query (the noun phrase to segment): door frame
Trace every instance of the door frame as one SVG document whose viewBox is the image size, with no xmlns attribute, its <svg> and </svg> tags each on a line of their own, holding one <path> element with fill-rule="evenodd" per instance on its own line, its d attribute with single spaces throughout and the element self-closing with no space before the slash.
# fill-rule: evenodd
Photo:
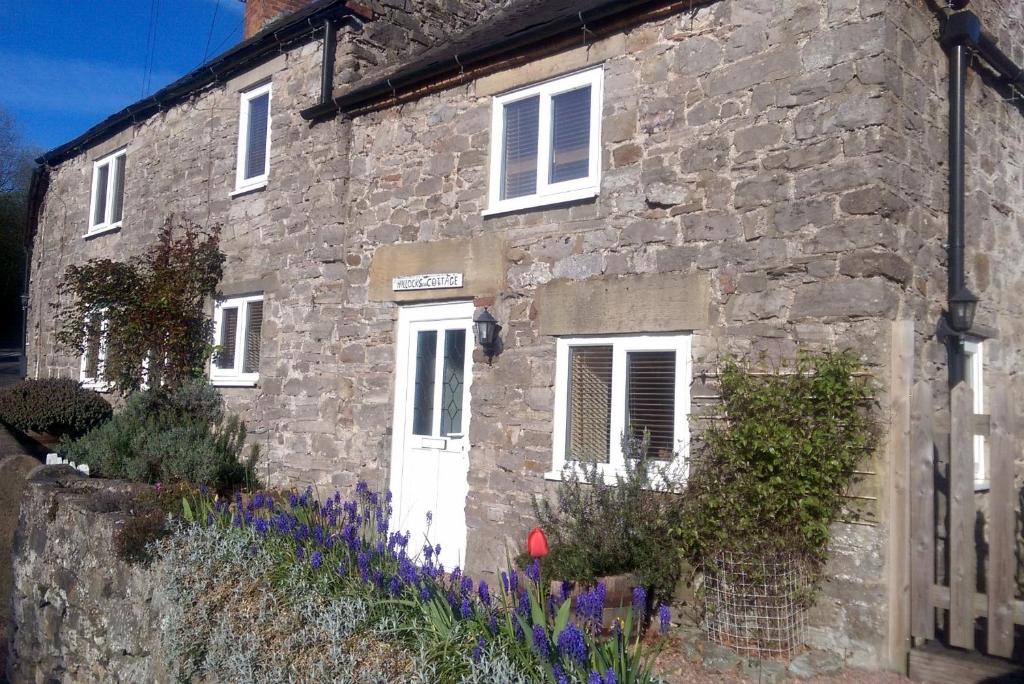
<svg viewBox="0 0 1024 684">
<path fill-rule="evenodd" d="M 398 499 L 402 496 L 401 485 L 407 450 L 408 431 L 407 424 L 411 407 L 411 393 L 414 383 L 410 361 L 415 337 L 409 333 L 413 323 L 426 323 L 458 319 L 472 321 L 475 311 L 473 299 L 441 302 L 399 304 L 395 341 L 395 378 L 393 404 L 391 460 L 389 471 L 389 487 Z M 468 453 L 472 446 L 469 442 L 469 431 L 472 418 L 471 399 L 473 367 L 472 355 L 475 345 L 471 326 L 467 331 L 467 371 L 463 391 L 463 429 L 467 467 L 466 498 L 468 503 Z M 463 545 L 462 554 L 464 564 L 468 540 L 468 529 L 463 508 Z"/>
</svg>

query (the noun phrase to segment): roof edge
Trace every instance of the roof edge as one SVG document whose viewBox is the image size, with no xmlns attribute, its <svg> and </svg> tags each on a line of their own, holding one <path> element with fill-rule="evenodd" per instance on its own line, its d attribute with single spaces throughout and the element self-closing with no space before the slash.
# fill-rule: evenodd
<svg viewBox="0 0 1024 684">
<path fill-rule="evenodd" d="M 271 57 L 288 45 L 311 38 L 320 27 L 315 21 L 334 15 L 360 20 L 372 19 L 372 11 L 357 2 L 342 0 L 318 0 L 305 8 L 273 22 L 256 34 L 208 61 L 167 86 L 113 114 L 70 141 L 48 151 L 36 159 L 37 164 L 52 166 L 60 163 L 105 140 L 119 132 L 177 104 L 213 83 L 222 82 Z"/>
</svg>

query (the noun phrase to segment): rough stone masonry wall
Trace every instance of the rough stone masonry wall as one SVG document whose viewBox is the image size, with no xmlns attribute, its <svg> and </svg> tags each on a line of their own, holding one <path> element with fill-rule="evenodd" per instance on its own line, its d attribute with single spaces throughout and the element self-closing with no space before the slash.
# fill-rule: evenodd
<svg viewBox="0 0 1024 684">
<path fill-rule="evenodd" d="M 13 565 L 13 626 L 9 635 L 6 680 L 14 682 L 145 682 L 168 681 L 160 654 L 160 617 L 169 607 L 157 569 L 128 564 L 115 557 L 114 533 L 127 514 L 115 511 L 116 501 L 125 499 L 139 485 L 84 478 L 68 466 L 45 466 L 36 469 L 29 479 L 23 498 L 11 561 Z"/>
<path fill-rule="evenodd" d="M 949 422 L 945 347 L 934 337 L 935 326 L 946 306 L 946 258 L 948 187 L 948 60 L 936 37 L 940 26 L 933 3 L 921 0 L 901 0 L 888 14 L 893 25 L 892 88 L 900 96 L 895 125 L 900 134 L 889 150 L 901 192 L 907 201 L 908 254 L 916 274 L 907 298 L 917 326 L 917 377 L 931 382 L 936 403 L 936 431 L 948 433 Z M 988 392 L 998 383 L 1009 384 L 1011 405 L 1020 406 L 1024 398 L 1024 297 L 1024 265 L 1020 258 L 1024 242 L 1024 103 L 988 76 L 984 67 L 969 69 L 966 96 L 966 282 L 980 299 L 975 322 L 995 331 L 996 337 L 984 343 L 985 382 Z M 1024 4 L 1011 0 L 977 0 L 970 5 L 1003 50 L 1019 64 L 1024 64 Z M 1024 495 L 1024 457 L 1018 443 L 1015 489 Z M 987 510 L 986 494 L 975 497 L 980 511 Z M 949 462 L 945 450 L 941 451 L 942 468 Z M 1018 415 L 1018 436 L 1023 426 Z M 940 497 L 940 522 L 944 504 Z M 946 536 L 943 524 L 938 535 Z M 944 565 L 940 555 L 940 574 Z M 1018 591 L 1024 582 L 1020 576 Z"/>
<path fill-rule="evenodd" d="M 548 490 L 541 474 L 550 469 L 555 340 L 538 332 L 537 295 L 552 281 L 654 273 L 708 273 L 712 281 L 711 327 L 694 332 L 695 371 L 712 370 L 722 352 L 791 358 L 797 346 L 851 348 L 862 354 L 885 390 L 890 320 L 898 317 L 913 268 L 903 257 L 905 202 L 893 193 L 884 155 L 895 97 L 885 86 L 886 2 L 723 2 L 618 34 L 580 51 L 355 119 L 345 263 L 354 264 L 347 290 L 360 320 L 348 341 L 354 359 L 380 369 L 383 391 L 360 399 L 356 428 L 386 430 L 391 404 L 388 373 L 394 352 L 386 335 L 364 343 L 366 331 L 389 330 L 394 307 L 368 305 L 362 270 L 382 244 L 500 236 L 509 244 L 505 287 L 492 309 L 502 324 L 505 349 L 492 366 L 476 365 L 470 433 L 469 564 L 475 570 L 495 568 L 532 523 L 531 498 Z M 485 219 L 491 93 L 529 81 L 531 73 L 553 74 L 579 68 L 588 58 L 605 62 L 602 190 L 597 200 Z M 831 581 L 814 617 L 813 641 L 876 667 L 886 628 L 883 560 L 885 523 L 837 525 Z M 878 464 L 868 460 L 861 497 L 870 523 L 879 491 Z M 715 388 L 697 381 L 693 387 L 696 413 Z M 637 306 L 658 307 L 656 299 Z"/>
</svg>

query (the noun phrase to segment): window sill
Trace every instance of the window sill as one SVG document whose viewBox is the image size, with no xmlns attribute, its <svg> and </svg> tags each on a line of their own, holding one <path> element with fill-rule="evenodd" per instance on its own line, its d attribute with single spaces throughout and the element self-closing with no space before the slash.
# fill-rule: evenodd
<svg viewBox="0 0 1024 684">
<path fill-rule="evenodd" d="M 212 378 L 210 381 L 212 386 L 223 387 L 256 387 L 258 384 L 258 378 L 254 379 L 232 378 Z"/>
<path fill-rule="evenodd" d="M 987 480 L 974 480 L 974 492 L 984 492 L 990 490 L 990 481 L 986 479 Z"/>
<path fill-rule="evenodd" d="M 543 207 L 556 205 L 579 200 L 595 198 L 599 195 L 599 188 L 592 187 L 555 194 L 543 196 L 536 195 L 497 202 L 494 206 L 482 211 L 481 215 L 485 218 L 514 212 Z"/>
<path fill-rule="evenodd" d="M 122 223 L 118 221 L 118 223 L 91 229 L 86 234 L 82 235 L 82 239 L 90 239 L 97 236 L 118 231 L 122 228 Z"/>
<path fill-rule="evenodd" d="M 669 476 L 678 484 L 684 482 L 687 476 L 687 468 L 684 461 L 677 460 L 672 462 L 664 461 L 648 462 L 651 464 L 669 468 L 673 471 Z M 610 485 L 615 485 L 619 477 L 625 478 L 627 474 L 625 469 L 607 464 L 600 464 L 599 469 L 605 484 Z M 668 487 L 660 472 L 648 472 L 652 478 L 651 487 L 652 491 L 669 491 Z M 564 479 L 562 470 L 553 470 L 544 473 L 543 478 L 548 481 L 562 482 Z M 571 465 L 569 469 L 574 469 L 578 475 L 582 476 L 583 472 L 579 465 Z"/>
<path fill-rule="evenodd" d="M 95 391 L 99 393 L 109 393 L 111 390 L 111 386 L 107 383 L 87 381 L 80 381 L 81 387 L 87 389 Z"/>
<path fill-rule="evenodd" d="M 268 183 L 266 179 L 255 183 L 243 186 L 237 187 L 228 195 L 233 198 L 255 192 L 263 190 L 267 187 Z"/>
</svg>

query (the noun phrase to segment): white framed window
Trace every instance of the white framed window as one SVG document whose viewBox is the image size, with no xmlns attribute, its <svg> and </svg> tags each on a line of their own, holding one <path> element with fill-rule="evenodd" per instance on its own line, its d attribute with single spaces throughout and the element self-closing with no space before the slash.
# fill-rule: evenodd
<svg viewBox="0 0 1024 684">
<path fill-rule="evenodd" d="M 84 348 L 80 363 L 80 381 L 83 387 L 100 391 L 107 391 L 108 385 L 104 377 L 104 369 L 106 358 L 106 337 L 108 322 L 102 313 L 91 316 L 87 319 L 84 337 Z"/>
<path fill-rule="evenodd" d="M 596 196 L 599 192 L 601 165 L 601 124 L 603 70 L 601 66 L 493 98 L 492 114 L 489 186 L 489 206 L 484 215 L 499 213 Z"/>
<path fill-rule="evenodd" d="M 94 162 L 93 169 L 89 221 L 86 237 L 120 228 L 122 224 L 126 153 L 126 149 L 121 149 Z"/>
<path fill-rule="evenodd" d="M 263 294 L 219 300 L 215 305 L 214 330 L 216 349 L 211 364 L 211 382 L 216 385 L 227 386 L 253 386 L 258 382 L 263 312 Z"/>
<path fill-rule="evenodd" d="M 983 342 L 967 340 L 963 343 L 965 358 L 965 381 L 967 385 L 973 392 L 973 413 L 985 415 L 986 409 L 984 386 L 984 357 Z M 989 490 L 989 464 L 987 452 L 987 441 L 984 435 L 974 435 L 973 442 L 974 484 L 975 490 Z"/>
<path fill-rule="evenodd" d="M 257 189 L 266 185 L 269 173 L 271 134 L 271 84 L 269 82 L 244 92 L 240 97 L 239 134 L 237 152 L 235 194 Z"/>
<path fill-rule="evenodd" d="M 650 434 L 648 457 L 672 466 L 673 471 L 684 476 L 689 444 L 690 382 L 692 371 L 690 333 L 625 336 L 558 338 L 557 343 L 553 451 L 553 469 L 545 477 L 559 480 L 565 467 L 577 467 L 580 462 L 597 462 L 606 480 L 611 481 L 624 470 L 623 435 L 642 436 L 646 429 Z"/>
</svg>

